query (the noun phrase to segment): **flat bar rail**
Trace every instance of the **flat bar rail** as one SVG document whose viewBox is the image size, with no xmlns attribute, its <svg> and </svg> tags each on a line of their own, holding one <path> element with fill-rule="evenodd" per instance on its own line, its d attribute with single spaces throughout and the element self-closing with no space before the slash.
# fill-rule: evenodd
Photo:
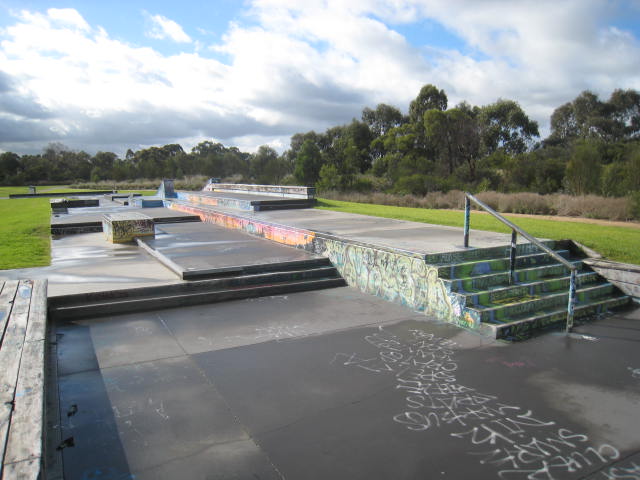
<svg viewBox="0 0 640 480">
<path fill-rule="evenodd" d="M 576 298 L 576 287 L 577 267 L 565 259 L 524 230 L 511 222 L 505 218 L 483 202 L 468 192 L 464 192 L 465 197 L 464 248 L 469 248 L 470 213 L 471 207 L 471 202 L 473 202 L 497 219 L 512 229 L 510 252 L 510 282 L 514 284 L 515 278 L 516 250 L 517 238 L 518 234 L 525 238 L 566 267 L 570 270 L 570 275 L 569 296 L 567 310 L 566 332 L 570 333 L 574 320 L 574 313 Z"/>
</svg>

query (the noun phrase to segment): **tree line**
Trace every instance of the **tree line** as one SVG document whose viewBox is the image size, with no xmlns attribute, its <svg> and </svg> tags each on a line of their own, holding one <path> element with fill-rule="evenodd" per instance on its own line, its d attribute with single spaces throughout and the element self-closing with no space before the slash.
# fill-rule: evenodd
<svg viewBox="0 0 640 480">
<path fill-rule="evenodd" d="M 255 154 L 209 141 L 201 142 L 186 153 L 178 143 L 128 152 L 122 159 L 112 152 L 99 152 L 92 156 L 82 151 L 73 151 L 60 144 L 49 144 L 41 154 L 21 156 L 8 151 L 0 155 L 0 184 L 13 185 L 77 182 L 119 181 L 161 177 L 180 178 L 187 175 L 203 175 L 257 183 L 314 185 L 321 190 L 357 191 L 380 191 L 422 195 L 428 192 L 458 189 L 511 191 L 560 192 L 622 196 L 640 190 L 640 93 L 635 90 L 616 89 L 606 101 L 588 91 L 554 110 L 550 120 L 551 132 L 547 138 L 541 139 L 537 122 L 530 119 L 516 101 L 503 99 L 481 107 L 462 102 L 450 108 L 446 92 L 432 85 L 424 85 L 405 113 L 393 106 L 382 103 L 373 108 L 365 107 L 360 118 L 319 133 L 313 131 L 292 135 L 289 149 L 280 154 L 268 146 L 261 146 Z"/>
</svg>

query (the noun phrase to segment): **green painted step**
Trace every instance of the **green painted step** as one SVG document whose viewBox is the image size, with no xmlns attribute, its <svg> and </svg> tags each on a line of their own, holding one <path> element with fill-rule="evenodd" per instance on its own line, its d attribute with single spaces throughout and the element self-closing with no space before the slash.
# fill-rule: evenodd
<svg viewBox="0 0 640 480">
<path fill-rule="evenodd" d="M 492 259 L 503 257 L 508 258 L 510 254 L 510 245 L 482 248 L 470 248 L 463 250 L 442 253 L 426 254 L 424 258 L 426 263 L 436 265 L 446 265 L 470 261 Z M 517 245 L 516 250 L 518 256 L 532 254 L 542 252 L 535 244 L 529 243 L 522 243 Z M 569 249 L 571 244 L 569 240 L 548 240 L 540 242 L 552 249 Z"/>
<path fill-rule="evenodd" d="M 513 303 L 517 301 L 540 296 L 546 293 L 558 291 L 568 291 L 570 280 L 570 276 L 566 276 L 525 283 L 518 284 L 507 286 L 501 286 L 487 290 L 481 290 L 474 292 L 467 292 L 458 294 L 465 297 L 465 305 L 470 306 L 485 306 L 493 304 L 500 304 Z M 594 272 L 577 273 L 576 283 L 578 287 L 594 284 L 600 280 L 600 276 Z"/>
<path fill-rule="evenodd" d="M 477 292 L 497 287 L 509 285 L 510 278 L 509 273 L 505 271 L 472 277 L 453 279 L 442 279 L 445 284 L 448 285 L 451 291 L 463 293 L 468 292 Z M 561 264 L 553 264 L 543 266 L 533 267 L 525 269 L 516 270 L 516 283 L 523 283 L 532 282 L 549 278 L 565 276 L 570 273 L 569 269 Z M 569 262 L 578 268 L 582 268 L 582 262 L 578 260 Z"/>
<path fill-rule="evenodd" d="M 541 295 L 537 297 L 525 299 L 509 304 L 496 304 L 485 307 L 481 306 L 468 307 L 469 311 L 477 312 L 479 320 L 484 323 L 504 323 L 512 321 L 515 317 L 536 312 L 540 310 L 552 309 L 558 306 L 566 306 L 568 302 L 568 291 L 562 292 L 554 292 Z M 582 305 L 613 294 L 616 290 L 612 284 L 606 282 L 577 289 L 576 296 L 576 303 Z"/>
<path fill-rule="evenodd" d="M 494 259 L 490 259 L 459 263 L 451 265 L 443 265 L 438 267 L 438 273 L 440 278 L 454 279 L 459 278 L 471 277 L 499 272 L 508 271 L 510 267 L 510 262 L 509 258 L 498 258 Z M 517 257 L 516 262 L 516 269 L 553 264 L 558 263 L 556 259 L 546 253 L 536 253 Z M 560 250 L 555 252 L 562 257 L 568 259 L 570 255 L 569 250 Z"/>
<path fill-rule="evenodd" d="M 526 340 L 536 333 L 555 328 L 562 328 L 566 326 L 567 311 L 566 307 L 539 311 L 530 314 L 515 318 L 510 323 L 494 324 L 485 323 L 480 325 L 479 331 L 484 334 L 493 338 L 513 341 Z M 574 312 L 574 319 L 583 319 L 607 313 L 612 309 L 622 307 L 630 303 L 631 298 L 618 292 L 618 295 L 581 305 L 576 305 Z"/>
</svg>

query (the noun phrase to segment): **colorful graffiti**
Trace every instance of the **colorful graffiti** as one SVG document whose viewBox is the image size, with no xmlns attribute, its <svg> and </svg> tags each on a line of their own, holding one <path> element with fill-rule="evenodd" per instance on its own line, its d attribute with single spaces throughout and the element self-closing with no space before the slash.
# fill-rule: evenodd
<svg viewBox="0 0 640 480">
<path fill-rule="evenodd" d="M 168 208 L 198 215 L 203 222 L 207 222 L 223 226 L 226 228 L 242 230 L 250 234 L 263 238 L 287 245 L 307 250 L 312 250 L 315 236 L 314 232 L 262 222 L 253 219 L 229 215 L 224 213 L 207 210 L 193 206 L 168 202 Z"/>
<path fill-rule="evenodd" d="M 104 215 L 103 220 L 103 230 L 108 241 L 115 243 L 123 243 L 133 241 L 135 237 L 146 236 L 153 236 L 155 233 L 153 219 L 145 215 L 132 213 L 130 214 L 122 214 Z"/>
<path fill-rule="evenodd" d="M 465 319 L 461 317 L 462 309 L 455 297 L 450 296 L 444 284 L 438 277 L 437 269 L 425 263 L 423 258 L 374 248 L 356 244 L 343 240 L 330 239 L 317 235 L 314 244 L 315 253 L 328 257 L 345 279 L 349 285 L 356 286 L 362 291 L 405 305 L 415 310 L 435 315 L 441 319 L 455 323 L 462 323 Z"/>
<path fill-rule="evenodd" d="M 170 202 L 170 208 L 198 215 L 202 220 L 229 228 L 242 230 L 250 234 L 291 246 L 304 249 L 329 258 L 349 285 L 357 287 L 362 291 L 406 306 L 414 310 L 433 315 L 442 320 L 468 328 L 475 328 L 479 322 L 464 311 L 463 297 L 452 295 L 445 284 L 438 276 L 438 269 L 426 263 L 421 256 L 379 249 L 374 246 L 357 244 L 345 239 L 338 239 L 316 232 L 277 225 L 215 211 L 206 211 L 196 206 Z"/>
</svg>

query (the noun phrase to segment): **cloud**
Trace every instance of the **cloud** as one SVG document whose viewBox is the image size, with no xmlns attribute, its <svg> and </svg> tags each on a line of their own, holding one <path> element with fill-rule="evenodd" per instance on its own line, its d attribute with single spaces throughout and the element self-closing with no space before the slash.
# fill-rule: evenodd
<svg viewBox="0 0 640 480">
<path fill-rule="evenodd" d="M 149 15 L 149 19 L 152 24 L 151 30 L 147 32 L 148 36 L 155 39 L 169 39 L 178 43 L 191 43 L 192 39 L 187 35 L 179 24 L 161 15 Z"/>
<path fill-rule="evenodd" d="M 385 102 L 406 110 L 422 85 L 430 82 L 447 91 L 451 105 L 463 100 L 480 106 L 504 97 L 515 100 L 546 130 L 553 109 L 589 88 L 605 97 L 615 88 L 636 88 L 640 83 L 640 47 L 634 34 L 616 25 L 613 4 L 590 0 L 542 0 L 505 3 L 497 0 L 484 0 L 480 9 L 477 0 L 307 0 L 253 0 L 242 23 L 232 23 L 219 42 L 206 48 L 190 38 L 178 24 L 159 15 L 148 15 L 155 37 L 183 41 L 182 53 L 166 55 L 148 46 L 134 45 L 112 38 L 106 30 L 88 24 L 78 11 L 71 9 L 50 9 L 45 12 L 21 12 L 14 23 L 0 31 L 0 148 L 24 153 L 39 150 L 51 140 L 89 151 L 111 150 L 122 154 L 127 148 L 179 142 L 187 147 L 207 138 L 255 151 L 259 142 L 283 149 L 292 133 L 326 129 L 359 117 L 363 107 Z M 419 29 L 422 21 L 435 22 L 460 40 L 465 49 L 411 43 L 401 33 L 405 25 Z"/>
</svg>

